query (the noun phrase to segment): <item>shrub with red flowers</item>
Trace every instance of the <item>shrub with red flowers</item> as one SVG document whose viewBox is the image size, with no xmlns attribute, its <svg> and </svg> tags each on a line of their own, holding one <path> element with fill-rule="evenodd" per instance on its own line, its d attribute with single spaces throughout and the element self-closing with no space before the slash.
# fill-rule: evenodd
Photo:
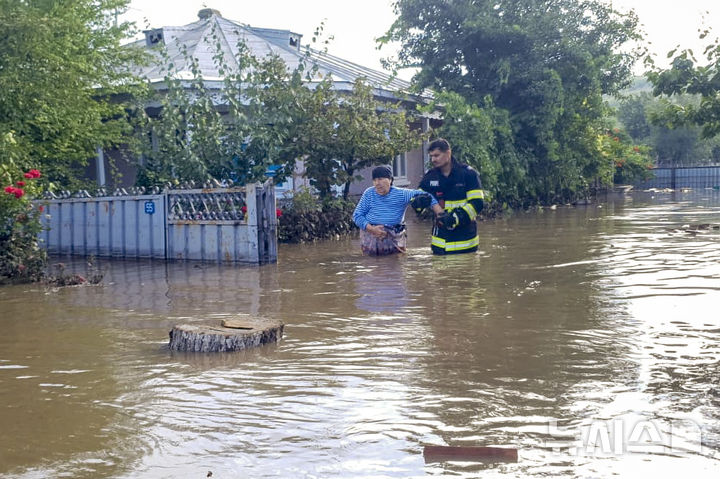
<svg viewBox="0 0 720 479">
<path fill-rule="evenodd" d="M 625 132 L 617 129 L 608 132 L 600 137 L 600 148 L 602 153 L 607 159 L 610 166 L 609 172 L 612 172 L 612 179 L 614 184 L 631 184 L 638 181 L 646 179 L 652 174 L 649 171 L 653 163 L 650 154 L 650 149 L 646 146 L 633 145 L 632 140 Z"/>
<path fill-rule="evenodd" d="M 4 165 L 0 170 L 0 185 L 3 189 L 0 195 L 0 283 L 36 281 L 41 279 L 44 273 L 47 258 L 45 250 L 39 247 L 38 240 L 38 235 L 42 229 L 40 216 L 43 212 L 43 207 L 34 205 L 31 200 L 39 195 L 41 188 L 37 180 L 42 176 L 40 170 L 32 169 L 24 173 L 21 180 L 18 173 Z"/>
</svg>

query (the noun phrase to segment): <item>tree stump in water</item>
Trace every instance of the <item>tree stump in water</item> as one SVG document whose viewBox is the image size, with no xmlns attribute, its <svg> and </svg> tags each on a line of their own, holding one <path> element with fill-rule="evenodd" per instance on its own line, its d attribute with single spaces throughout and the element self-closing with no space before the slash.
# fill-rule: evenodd
<svg viewBox="0 0 720 479">
<path fill-rule="evenodd" d="M 259 319 L 239 319 L 237 320 L 223 320 L 218 326 L 206 325 L 194 325 L 188 324 L 175 326 L 170 332 L 169 349 L 178 351 L 211 352 L 236 351 L 278 341 L 282 337 L 284 325 L 279 321 Z"/>
</svg>

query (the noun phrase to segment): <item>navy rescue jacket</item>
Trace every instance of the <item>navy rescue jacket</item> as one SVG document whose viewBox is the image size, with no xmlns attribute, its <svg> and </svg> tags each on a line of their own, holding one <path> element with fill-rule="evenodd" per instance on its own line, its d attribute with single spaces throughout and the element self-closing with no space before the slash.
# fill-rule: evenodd
<svg viewBox="0 0 720 479">
<path fill-rule="evenodd" d="M 458 162 L 453 156 L 451 172 L 447 177 L 443 175 L 439 168 L 432 168 L 425 174 L 418 187 L 434 196 L 447 213 L 456 208 L 462 208 L 468 215 L 470 219 L 469 223 L 459 226 L 452 230 L 448 230 L 436 227 L 433 230 L 431 246 L 434 254 L 452 254 L 476 251 L 479 243 L 476 218 L 483 206 L 484 195 L 478 174 L 472 167 Z"/>
</svg>

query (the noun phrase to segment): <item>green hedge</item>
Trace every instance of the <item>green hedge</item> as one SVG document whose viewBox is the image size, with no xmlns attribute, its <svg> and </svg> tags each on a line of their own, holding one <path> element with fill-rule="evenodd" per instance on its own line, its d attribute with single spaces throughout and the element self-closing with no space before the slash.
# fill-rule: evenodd
<svg viewBox="0 0 720 479">
<path fill-rule="evenodd" d="M 352 220 L 352 216 L 355 206 L 355 202 L 341 199 L 327 199 L 323 201 L 316 198 L 308 191 L 302 191 L 295 194 L 291 200 L 281 207 L 281 215 L 278 221 L 278 242 L 283 243 L 299 243 L 333 238 L 347 234 L 357 228 Z"/>
</svg>

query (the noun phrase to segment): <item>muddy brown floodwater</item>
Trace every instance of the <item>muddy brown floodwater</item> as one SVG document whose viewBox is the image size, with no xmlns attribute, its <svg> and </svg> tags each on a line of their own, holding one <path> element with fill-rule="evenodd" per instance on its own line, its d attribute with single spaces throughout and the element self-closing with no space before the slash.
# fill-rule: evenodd
<svg viewBox="0 0 720 479">
<path fill-rule="evenodd" d="M 246 478 L 591 477 L 717 477 L 720 462 L 720 192 L 709 190 L 684 193 L 635 193 L 600 205 L 547 209 L 482 223 L 479 254 L 433 258 L 428 247 L 428 225 L 410 218 L 410 251 L 403 257 L 362 258 L 357 238 L 306 245 L 281 245 L 278 264 L 259 266 L 226 266 L 138 261 L 101 261 L 106 276 L 101 286 L 51 289 L 36 285 L 0 287 L 0 476 L 4 478 L 171 478 Z M 285 339 L 274 345 L 232 354 L 179 354 L 166 350 L 168 332 L 174 324 L 231 318 L 241 312 L 285 321 Z M 424 462 L 423 445 L 518 447 L 520 459 L 512 463 Z M 73 260 L 69 267 L 82 272 L 83 261 Z"/>
</svg>

